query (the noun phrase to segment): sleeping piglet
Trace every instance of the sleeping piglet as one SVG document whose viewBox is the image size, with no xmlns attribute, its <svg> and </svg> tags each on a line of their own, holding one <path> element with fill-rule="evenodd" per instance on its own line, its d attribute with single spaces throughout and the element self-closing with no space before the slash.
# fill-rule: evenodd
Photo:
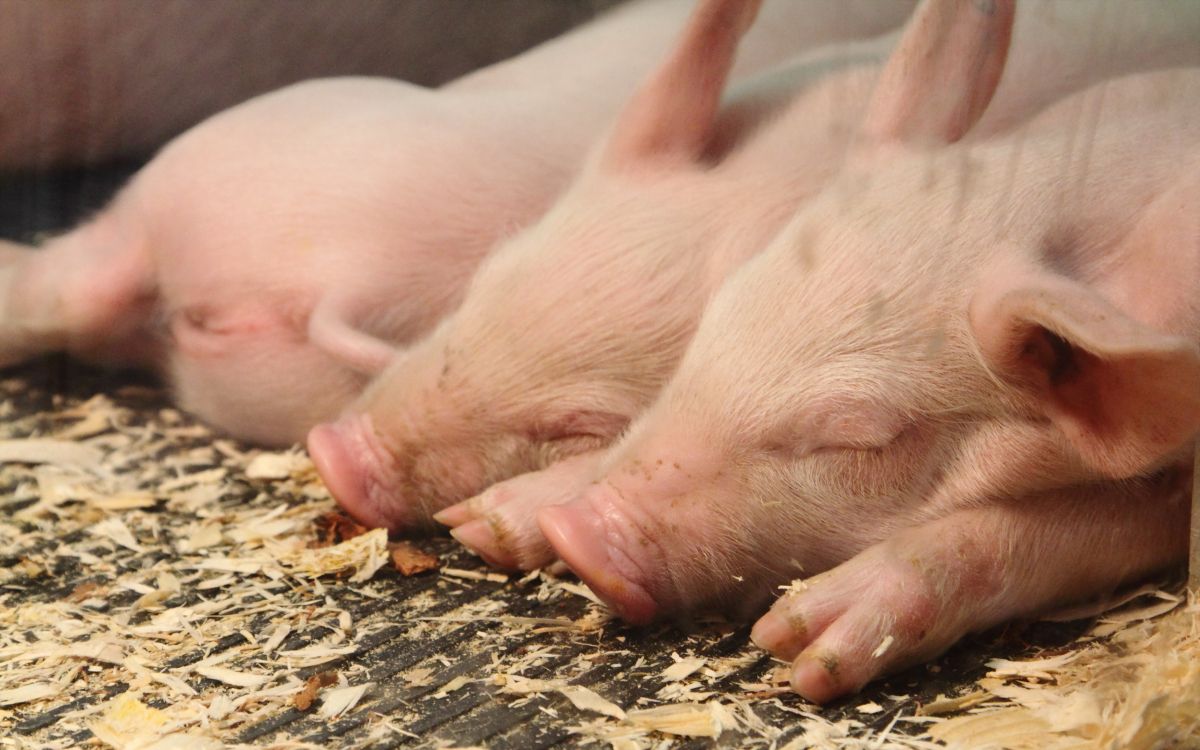
<svg viewBox="0 0 1200 750">
<path fill-rule="evenodd" d="M 870 84 L 881 45 L 876 40 L 814 53 L 750 83 L 721 116 L 721 94 L 741 34 L 750 27 L 760 3 L 701 0 L 674 51 L 631 100 L 578 179 L 541 220 L 494 250 L 473 278 L 462 305 L 431 334 L 397 358 L 338 422 L 313 429 L 308 448 L 326 484 L 345 509 L 366 523 L 398 529 L 425 522 L 434 510 L 483 490 L 488 484 L 578 453 L 595 452 L 611 441 L 650 400 L 674 366 L 700 315 L 706 296 L 732 265 L 759 248 L 783 224 L 795 202 L 814 192 L 837 171 L 860 104 L 857 89 Z M 729 200 L 755 190 L 756 200 Z"/>
<path fill-rule="evenodd" d="M 937 53 L 907 55 L 908 64 L 885 73 L 842 176 L 802 208 L 769 247 L 734 273 L 709 305 L 679 368 L 654 403 L 604 457 L 595 480 L 569 502 L 540 510 L 538 525 L 560 557 L 625 618 L 636 623 L 713 607 L 751 613 L 788 579 L 801 578 L 753 628 L 755 642 L 793 664 L 791 686 L 810 701 L 825 702 L 893 669 L 937 655 L 967 632 L 1107 591 L 1186 557 L 1190 448 L 1200 417 L 1200 69 L 1173 69 L 1114 78 L 1059 101 L 1012 134 L 991 137 L 969 132 L 1004 61 L 1001 3 L 929 3 L 917 15 L 950 12 L 946 43 L 971 74 L 956 77 Z"/>
<path fill-rule="evenodd" d="M 313 430 L 308 445 L 323 477 L 343 507 L 367 523 L 397 529 L 413 526 L 450 502 L 472 499 L 438 514 L 459 539 L 498 565 L 533 568 L 554 558 L 535 524 L 534 510 L 541 504 L 565 501 L 588 482 L 601 452 L 648 405 L 673 371 L 712 293 L 731 270 L 760 250 L 797 208 L 840 170 L 894 36 L 807 54 L 762 79 L 736 85 L 718 108 L 723 72 L 735 50 L 737 33 L 751 22 L 753 2 L 704 2 L 671 55 L 633 98 L 578 179 L 541 220 L 495 251 L 474 277 L 463 305 L 424 340 L 397 358 L 338 423 Z M 1017 15 L 1018 55 L 979 130 L 1003 132 L 1072 88 L 1077 89 L 1116 69 L 1136 69 L 1200 57 L 1193 35 L 1200 29 L 1200 5 L 1146 4 L 1125 19 L 1104 4 L 1035 3 Z M 939 44 L 950 25 L 931 15 L 911 27 L 912 58 Z M 940 51 L 948 73 L 957 49 L 950 44 Z M 909 63 L 897 58 L 893 78 Z M 1098 65 L 1097 50 L 1110 51 Z"/>
<path fill-rule="evenodd" d="M 165 373 L 181 406 L 235 436 L 265 444 L 285 444 L 302 438 L 311 425 L 334 416 L 393 355 L 395 346 L 416 339 L 456 306 L 472 273 L 493 242 L 537 217 L 569 180 L 596 134 L 688 12 L 687 0 L 643 0 L 622 7 L 585 28 L 435 91 L 381 78 L 320 79 L 280 90 L 221 113 L 174 140 L 95 219 L 33 251 L 7 246 L 0 260 L 0 364 L 11 364 L 46 350 L 64 350 L 83 358 L 150 367 Z M 887 27 L 903 15 L 904 6 L 874 14 L 831 0 L 817 5 L 773 2 L 776 23 L 757 35 L 743 69 L 759 69 L 809 44 Z M 781 33 L 804 19 L 805 33 Z"/>
</svg>

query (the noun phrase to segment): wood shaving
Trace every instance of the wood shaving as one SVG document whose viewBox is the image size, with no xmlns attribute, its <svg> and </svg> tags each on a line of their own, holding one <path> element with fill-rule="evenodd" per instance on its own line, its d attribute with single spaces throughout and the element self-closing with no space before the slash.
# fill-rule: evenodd
<svg viewBox="0 0 1200 750">
<path fill-rule="evenodd" d="M 98 474 L 104 459 L 104 453 L 96 448 L 76 442 L 48 439 L 22 439 L 18 440 L 0 440 L 0 463 L 45 464 L 84 470 Z"/>
<path fill-rule="evenodd" d="M 916 716 L 937 716 L 962 711 L 986 702 L 991 698 L 991 694 L 986 691 L 977 690 L 961 696 L 951 697 L 940 695 L 934 700 L 919 707 L 916 712 Z"/>
<path fill-rule="evenodd" d="M 621 707 L 606 699 L 587 687 L 581 686 L 564 686 L 557 690 L 576 707 L 582 710 L 595 712 L 618 719 L 626 719 L 626 713 Z"/>
<path fill-rule="evenodd" d="M 253 458 L 246 467 L 244 475 L 251 479 L 270 480 L 278 480 L 290 478 L 295 475 L 302 476 L 315 471 L 308 457 L 298 452 L 289 452 L 285 453 L 261 453 Z"/>
<path fill-rule="evenodd" d="M 337 675 L 333 672 L 322 672 L 308 678 L 301 689 L 293 698 L 293 704 L 299 711 L 308 711 L 313 704 L 321 689 L 337 683 Z"/>
<path fill-rule="evenodd" d="M 445 567 L 440 570 L 443 575 L 470 580 L 483 581 L 487 581 L 499 583 L 505 583 L 509 580 L 509 576 L 505 574 L 496 572 L 485 572 L 448 567 Z"/>
<path fill-rule="evenodd" d="M 94 525 L 89 529 L 89 533 L 109 539 L 121 546 L 135 552 L 143 552 L 144 548 L 139 544 L 131 531 L 119 517 L 112 517 Z"/>
<path fill-rule="evenodd" d="M 736 726 L 736 722 L 730 722 L 728 712 L 722 710 L 717 703 L 702 704 L 692 703 L 664 705 L 649 709 L 645 709 L 628 712 L 626 719 L 631 726 L 675 736 L 717 738 L 726 726 Z"/>
<path fill-rule="evenodd" d="M 167 712 L 147 706 L 131 694 L 125 693 L 112 700 L 105 708 L 100 718 L 90 724 L 90 729 L 97 739 L 118 750 L 166 750 L 170 748 L 181 750 L 218 750 L 224 746 L 219 740 L 197 734 L 172 731 L 171 726 L 174 722 Z"/>
<path fill-rule="evenodd" d="M 1135 749 L 1200 745 L 1200 604 L 1194 602 L 1158 620 L 1131 619 L 1132 625 L 1116 632 L 1106 641 L 1089 640 L 1081 648 L 1051 657 L 1029 660 L 992 660 L 989 675 L 980 682 L 999 703 L 929 726 L 927 735 L 955 749 L 994 746 L 1016 750 L 1117 747 Z"/>
<path fill-rule="evenodd" d="M 390 554 L 393 567 L 404 576 L 410 576 L 436 569 L 439 563 L 437 556 L 424 551 L 409 542 L 401 542 L 390 545 Z"/>
<path fill-rule="evenodd" d="M 327 719 L 335 719 L 352 710 L 359 702 L 369 689 L 373 687 L 375 683 L 366 683 L 358 685 L 351 686 L 325 691 L 323 695 L 320 714 Z"/>
<path fill-rule="evenodd" d="M 296 549 L 281 556 L 280 563 L 294 574 L 310 576 L 321 576 L 353 571 L 348 580 L 352 583 L 359 583 L 369 580 L 388 561 L 387 544 L 387 532 L 383 529 L 375 529 L 366 533 L 330 547 L 310 549 Z"/>
<path fill-rule="evenodd" d="M 676 663 L 662 672 L 661 676 L 663 680 L 670 682 L 677 682 L 686 679 L 702 668 L 706 664 L 706 659 L 700 657 L 678 658 L 676 654 Z"/>
<path fill-rule="evenodd" d="M 251 674 L 215 666 L 197 667 L 194 671 L 201 676 L 232 686 L 250 688 L 258 687 L 269 681 L 270 677 L 262 675 Z"/>
<path fill-rule="evenodd" d="M 32 683 L 23 686 L 4 690 L 0 690 L 0 706 L 9 706 L 38 701 L 58 694 L 63 690 L 62 686 L 50 683 Z"/>
</svg>

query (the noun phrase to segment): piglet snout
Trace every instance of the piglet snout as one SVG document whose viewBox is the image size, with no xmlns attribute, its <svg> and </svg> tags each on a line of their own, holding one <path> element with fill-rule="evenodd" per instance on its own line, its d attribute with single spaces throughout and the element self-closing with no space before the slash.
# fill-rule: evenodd
<svg viewBox="0 0 1200 750">
<path fill-rule="evenodd" d="M 400 526 L 399 519 L 391 517 L 385 507 L 371 491 L 372 464 L 379 461 L 379 447 L 368 417 L 352 414 L 332 423 L 319 424 L 308 433 L 307 448 L 321 478 L 339 505 L 358 521 L 370 527 L 381 527 L 395 530 Z"/>
<path fill-rule="evenodd" d="M 578 499 L 565 505 L 544 508 L 538 514 L 538 524 L 547 540 L 566 565 L 625 620 L 634 624 L 647 624 L 659 616 L 659 604 L 647 588 L 654 573 L 644 568 L 655 563 L 647 548 L 653 544 L 628 517 L 619 499 L 602 484 L 587 491 Z"/>
</svg>

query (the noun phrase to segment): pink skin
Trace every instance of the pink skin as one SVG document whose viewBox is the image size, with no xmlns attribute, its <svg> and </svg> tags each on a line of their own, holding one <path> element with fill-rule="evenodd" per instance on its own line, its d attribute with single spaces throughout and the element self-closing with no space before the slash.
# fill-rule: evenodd
<svg viewBox="0 0 1200 750">
<path fill-rule="evenodd" d="M 752 640 L 781 659 L 792 661 L 791 686 L 804 697 L 820 704 L 857 690 L 876 677 L 939 655 L 967 632 L 979 631 L 1016 617 L 1036 615 L 1057 604 L 1095 592 L 1105 592 L 1176 563 L 1187 551 L 1188 475 L 1182 470 L 1136 484 L 1109 484 L 1065 490 L 964 509 L 904 531 L 863 551 L 838 567 L 802 582 L 795 593 L 786 594 L 754 625 Z"/>
<path fill-rule="evenodd" d="M 1024 5 L 1017 15 L 1014 36 L 1015 50 L 997 88 L 995 79 L 1001 69 L 996 60 L 989 66 L 976 62 L 1003 37 L 984 28 L 983 36 L 964 34 L 961 18 L 929 16 L 907 33 L 903 48 L 892 56 L 897 64 L 889 67 L 872 100 L 872 109 L 864 123 L 856 158 L 865 174 L 871 172 L 870 155 L 876 152 L 885 156 L 898 142 L 934 142 L 959 138 L 976 119 L 980 120 L 973 130 L 973 138 L 995 137 L 1022 120 L 1021 113 L 1029 113 L 1063 93 L 1065 86 L 1085 84 L 1088 75 L 1101 76 L 1099 68 L 1093 64 L 1097 40 L 1078 33 L 1078 28 L 1103 27 L 1103 22 L 1124 23 L 1132 19 L 1089 19 L 1070 14 L 1093 6 Z M 627 322 L 619 329 L 599 319 L 592 303 L 583 310 L 575 328 L 562 326 L 572 311 L 564 304 L 541 325 L 521 320 L 522 310 L 504 297 L 506 307 L 496 306 L 477 316 L 490 322 L 503 321 L 505 328 L 528 331 L 517 348 L 511 331 L 503 338 L 504 358 L 497 354 L 490 365 L 482 365 L 485 350 L 497 348 L 495 342 L 472 340 L 470 344 L 463 343 L 469 331 L 468 324 L 438 340 L 460 350 L 470 369 L 488 373 L 487 382 L 466 384 L 455 392 L 456 400 L 473 406 L 479 397 L 478 411 L 496 413 L 495 404 L 505 402 L 494 390 L 518 374 L 523 382 L 553 382 L 554 373 L 541 373 L 533 340 L 552 341 L 556 349 L 576 351 L 576 360 L 594 368 L 601 366 L 580 344 L 593 344 L 595 351 L 607 352 L 618 330 L 628 330 L 629 341 L 622 341 L 622 359 L 640 363 L 629 375 L 666 377 L 669 373 L 649 357 L 664 352 L 661 342 L 644 342 L 644 324 Z M 503 491 L 487 491 L 487 503 L 469 499 L 436 517 L 454 528 L 471 523 L 470 529 L 456 533 L 469 547 L 491 560 L 537 566 L 549 561 L 551 553 L 538 535 L 538 511 L 548 505 L 562 503 L 572 495 L 563 489 L 602 477 L 599 452 L 593 461 L 576 464 L 577 470 L 538 471 L 499 486 Z M 1177 22 L 1200 31 L 1200 13 L 1175 13 L 1181 7 L 1169 5 L 1145 7 L 1152 11 L 1135 30 L 1139 42 L 1136 55 L 1106 59 L 1115 68 L 1150 68 L 1179 61 L 1200 62 L 1197 48 L 1177 33 Z M 837 425 L 845 441 L 868 446 L 884 442 L 899 430 L 900 417 L 885 415 L 875 419 L 868 403 L 851 410 L 849 402 L 833 403 L 819 421 Z M 605 268 L 588 267 L 587 284 L 590 289 L 603 288 L 602 283 L 627 290 L 636 288 L 641 274 L 627 272 L 637 265 L 626 256 L 608 266 L 615 274 L 605 282 Z M 387 390 L 388 373 L 375 386 L 378 396 L 368 407 L 386 419 L 387 410 L 413 397 L 399 389 Z M 815 172 L 800 144 L 792 144 L 786 154 L 758 160 L 771 165 L 794 163 L 796 153 L 805 157 L 800 163 L 806 175 Z M 556 240 L 554 258 L 541 258 L 542 271 L 552 267 L 556 259 L 567 258 L 580 266 L 584 261 L 558 246 L 579 245 L 566 238 Z M 941 91 L 966 90 L 965 106 L 950 97 L 920 97 L 931 88 L 921 82 L 937 77 Z M 510 290 L 523 288 L 519 278 L 486 276 L 486 270 L 476 281 L 476 290 L 484 289 L 486 280 Z M 381 501 L 387 509 L 405 508 L 404 491 L 394 489 Z M 576 387 L 596 397 L 605 385 L 594 378 L 577 381 Z M 678 301 L 644 310 L 644 316 L 678 314 Z M 421 422 L 422 435 L 433 438 L 450 423 Z M 689 258 L 705 247 L 703 238 L 691 239 L 683 248 Z M 500 425 L 521 425 L 522 412 L 501 414 Z M 724 209 L 717 214 L 726 227 L 739 227 L 737 216 Z M 844 199 L 856 189 L 853 176 L 842 182 L 838 192 Z M 706 280 L 693 282 L 698 289 L 721 280 L 723 272 L 712 272 Z M 743 205 L 747 203 L 741 194 L 721 196 L 725 205 Z M 676 223 L 662 222 L 671 237 L 688 236 Z M 536 299 L 542 292 L 532 288 L 510 296 L 517 299 Z M 473 416 L 473 424 L 479 425 L 477 438 L 491 434 L 497 427 L 482 424 Z M 532 264 L 521 270 L 541 285 L 546 273 L 534 272 Z M 589 211 L 602 203 L 594 189 L 587 193 Z M 542 407 L 524 403 L 526 419 L 534 419 Z M 1063 73 L 1063 77 L 1041 75 L 1048 65 Z M 751 163 L 746 170 L 757 169 L 761 180 L 766 179 L 762 164 Z M 485 445 L 479 445 L 474 455 L 490 461 Z M 386 479 L 376 484 L 376 494 L 388 494 Z M 464 465 L 461 444 L 456 444 L 456 465 Z M 699 182 L 693 182 L 689 195 L 696 204 Z M 646 201 L 654 199 L 648 186 L 640 186 Z M 418 372 L 419 366 L 406 362 L 404 372 Z M 1120 33 L 1107 46 L 1122 48 Z M 788 192 L 777 187 L 769 193 L 776 198 Z M 989 107 L 986 94 L 995 87 L 996 95 Z M 754 153 L 754 142 L 743 147 L 742 154 Z M 766 196 L 756 193 L 754 205 L 761 206 Z M 603 346 L 594 344 L 592 336 L 604 335 Z M 945 34 L 927 34 L 928 29 L 945 28 Z M 699 214 L 692 221 L 693 226 L 705 226 Z M 663 209 L 658 219 L 670 218 L 671 212 Z M 676 182 L 669 189 L 678 193 L 684 189 Z M 963 176 L 956 173 L 954 185 L 963 184 Z M 793 104 L 793 112 L 804 112 L 801 104 Z M 532 248 L 511 248 L 513 252 L 530 252 Z M 617 215 L 610 218 L 611 226 L 624 217 Z M 914 111 L 922 119 L 904 119 Z M 752 246 L 744 246 L 743 253 L 754 254 Z M 785 121 L 780 127 L 795 127 L 795 122 Z M 712 244 L 726 248 L 730 245 L 719 240 Z M 411 419 L 402 428 L 415 429 Z M 921 107 L 910 109 L 911 102 L 921 102 Z M 951 73 L 956 71 L 960 78 L 951 81 Z M 658 299 L 654 294 L 643 294 L 643 298 Z M 810 127 L 812 120 L 796 119 Z M 504 529 L 501 535 L 491 533 L 493 529 Z M 517 466 L 514 471 L 538 467 Z M 561 401 L 571 394 L 564 389 Z M 973 52 L 972 44 L 984 45 Z M 698 297 L 681 292 L 679 297 Z M 468 307 L 479 300 L 468 299 Z M 790 266 L 778 272 L 790 273 Z M 720 233 L 708 230 L 709 237 Z"/>
<path fill-rule="evenodd" d="M 709 297 L 732 270 L 761 249 L 803 201 L 817 193 L 840 170 L 891 37 L 803 56 L 784 71 L 732 88 L 721 111 L 715 110 L 725 53 L 731 53 L 737 24 L 705 26 L 700 14 L 691 31 L 628 107 L 577 181 L 542 220 L 498 249 L 476 274 L 463 306 L 373 383 L 348 412 L 370 415 L 380 443 L 406 454 L 390 464 L 338 465 L 356 478 L 326 477 L 332 485 L 360 488 L 365 493 L 338 499 L 392 530 L 423 522 L 429 510 L 468 499 L 496 481 L 545 468 L 556 459 L 608 445 L 654 398 L 679 361 Z M 977 130 L 1002 133 L 1065 92 L 1105 76 L 1105 68 L 1095 64 L 1095 39 L 1078 29 L 1097 27 L 1104 39 L 1110 28 L 1091 21 L 1096 5 L 1051 4 L 1017 16 L 1018 56 Z M 1156 58 L 1138 48 L 1105 59 L 1119 71 L 1198 55 L 1176 26 L 1200 29 L 1200 13 L 1170 18 L 1160 9 L 1131 21 Z M 507 528 L 511 539 L 535 539 L 535 510 L 547 503 L 531 479 L 510 499 L 530 498 L 526 514 L 514 508 L 488 527 Z M 544 559 L 524 548 L 507 549 L 478 525 L 462 535 L 491 559 Z M 949 104 L 957 135 L 982 106 Z M 926 60 L 928 78 L 961 52 L 950 45 Z M 894 74 L 882 89 L 903 96 L 902 77 Z M 930 118 L 945 105 L 931 101 L 924 111 Z M 711 4 L 729 14 L 739 3 Z M 546 494 L 562 494 L 548 478 Z M 888 123 L 876 118 L 872 127 L 887 131 Z M 406 472 L 419 466 L 417 481 Z M 479 520 L 468 512 L 460 522 Z M 1062 73 L 1048 78 L 1047 67 Z"/>
<path fill-rule="evenodd" d="M 606 476 L 571 503 L 539 511 L 538 522 L 557 553 L 617 611 L 634 622 L 759 598 L 791 576 L 832 570 L 760 623 L 755 636 L 781 658 L 794 659 L 793 687 L 821 702 L 853 690 L 887 670 L 937 654 L 970 630 L 1110 589 L 1184 557 L 1187 460 L 1200 420 L 1200 311 L 1195 287 L 1200 261 L 1200 69 L 1184 69 L 1119 78 L 1068 98 L 1034 118 L 1015 137 L 975 137 L 958 146 L 945 145 L 961 127 L 953 111 L 912 131 L 897 117 L 860 146 L 841 181 L 804 207 L 768 249 L 738 270 L 714 298 L 679 368 L 653 405 L 602 461 Z M 1091 126 L 1086 160 L 1061 147 L 1101 96 L 1104 112 Z M 871 655 L 887 634 L 896 637 L 884 659 Z M 680 470 L 636 472 L 661 461 Z M 915 85 L 903 97 L 925 96 Z"/>
<path fill-rule="evenodd" d="M 790 69 L 796 85 L 813 87 L 810 99 L 790 103 L 771 92 L 773 77 L 751 83 L 745 96 L 718 121 L 719 99 L 740 34 L 754 17 L 755 3 L 708 0 L 700 5 L 676 50 L 635 96 L 579 180 L 539 223 L 515 237 L 479 268 L 462 307 L 400 358 L 364 392 L 335 429 L 347 439 L 381 445 L 392 459 L 353 461 L 354 451 L 335 448 L 330 430 L 316 429 L 308 446 L 340 504 L 361 519 L 397 530 L 425 522 L 432 511 L 480 492 L 492 483 L 610 443 L 650 399 L 669 373 L 701 313 L 705 288 L 714 288 L 729 266 L 762 244 L 785 217 L 788 199 L 811 193 L 836 170 L 852 129 L 834 127 L 828 100 L 837 93 L 820 78 L 847 55 L 819 52 Z M 768 114 L 786 106 L 788 118 L 804 118 L 813 128 L 774 128 L 709 170 L 700 165 L 714 141 L 733 149 L 739 134 L 754 130 Z M 748 167 L 766 158 L 761 151 L 814 154 L 809 163 L 765 178 Z M 743 202 L 731 216 L 727 199 L 752 182 L 761 189 L 768 181 L 779 188 L 773 202 Z M 861 67 L 887 42 L 869 42 L 849 59 Z M 838 89 L 860 85 L 864 75 L 852 70 Z M 486 535 L 477 527 L 459 532 L 463 540 L 482 540 Z M 374 434 L 368 439 L 359 434 L 366 422 L 356 415 L 367 415 Z M 349 460 L 325 460 L 323 450 Z M 638 286 L 626 283 L 630 275 L 645 281 Z"/>
<path fill-rule="evenodd" d="M 181 406 L 235 436 L 265 444 L 285 444 L 301 439 L 312 425 L 334 417 L 395 354 L 458 305 L 472 272 L 495 241 L 539 216 L 578 168 L 587 147 L 691 7 L 688 0 L 631 3 L 577 32 L 434 91 L 383 79 L 332 79 L 299 84 L 245 103 L 213 117 L 170 143 L 98 217 L 82 227 L 52 240 L 38 253 L 7 253 L 0 271 L 0 364 L 14 363 L 44 351 L 62 349 L 84 358 L 155 368 L 167 376 Z M 829 0 L 815 9 L 780 2 L 772 13 L 779 25 L 757 34 L 742 71 L 764 67 L 816 40 L 848 36 L 901 17 L 903 5 L 875 20 L 862 7 L 848 20 L 840 3 Z M 800 38 L 780 32 L 801 19 L 812 21 Z"/>
<path fill-rule="evenodd" d="M 493 243 L 539 216 L 579 166 L 589 144 L 690 8 L 689 0 L 632 3 L 579 31 L 433 91 L 383 79 L 332 79 L 293 86 L 224 112 L 173 141 L 97 219 L 0 270 L 0 363 L 15 362 L 42 351 L 64 348 L 78 356 L 152 367 L 166 374 L 182 406 L 235 436 L 269 445 L 298 441 L 312 425 L 334 417 L 392 357 L 458 305 L 472 272 Z M 904 3 L 879 14 L 827 0 L 818 6 L 772 3 L 773 25 L 756 33 L 740 70 L 760 69 L 806 46 L 884 27 L 902 17 Z M 784 33 L 804 21 L 804 34 Z"/>
</svg>

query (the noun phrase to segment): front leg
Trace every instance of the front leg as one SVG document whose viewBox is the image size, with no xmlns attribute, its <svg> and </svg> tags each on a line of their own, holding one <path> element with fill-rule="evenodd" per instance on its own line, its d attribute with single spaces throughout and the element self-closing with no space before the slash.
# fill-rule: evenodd
<svg viewBox="0 0 1200 750">
<path fill-rule="evenodd" d="M 1180 469 L 1151 480 L 1077 487 L 963 510 L 907 530 L 868 549 L 834 569 L 800 583 L 757 622 L 751 638 L 778 658 L 792 661 L 791 686 L 804 697 L 819 704 L 857 690 L 882 675 L 937 656 L 967 634 L 1016 618 L 1102 594 L 1184 559 L 1187 551 L 1188 479 Z"/>
</svg>

